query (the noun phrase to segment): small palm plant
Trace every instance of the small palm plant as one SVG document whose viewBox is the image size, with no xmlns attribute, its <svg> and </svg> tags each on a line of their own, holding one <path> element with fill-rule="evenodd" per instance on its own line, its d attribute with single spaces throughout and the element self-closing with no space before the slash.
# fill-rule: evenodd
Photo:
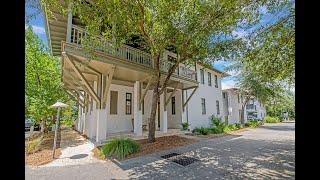
<svg viewBox="0 0 320 180">
<path fill-rule="evenodd" d="M 127 138 L 116 138 L 111 140 L 101 148 L 102 153 L 107 156 L 111 157 L 115 157 L 119 159 L 122 159 L 133 153 L 137 152 L 138 151 L 140 147 L 138 143 L 135 141 L 131 139 Z"/>
</svg>

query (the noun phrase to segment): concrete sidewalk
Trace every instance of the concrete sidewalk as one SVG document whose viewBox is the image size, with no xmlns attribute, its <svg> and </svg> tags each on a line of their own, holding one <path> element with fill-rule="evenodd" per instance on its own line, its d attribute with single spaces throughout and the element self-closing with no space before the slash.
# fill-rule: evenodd
<svg viewBox="0 0 320 180">
<path fill-rule="evenodd" d="M 61 145 L 62 148 L 60 157 L 49 163 L 41 166 L 36 167 L 26 166 L 26 179 L 31 180 L 37 180 L 41 179 L 50 180 L 55 180 L 60 179 L 64 180 L 93 179 L 99 180 L 112 179 L 128 179 L 128 174 L 111 161 L 104 161 L 93 157 L 93 152 L 91 152 L 94 146 L 91 142 L 79 135 L 76 131 L 69 129 L 70 130 L 63 131 Z"/>
</svg>

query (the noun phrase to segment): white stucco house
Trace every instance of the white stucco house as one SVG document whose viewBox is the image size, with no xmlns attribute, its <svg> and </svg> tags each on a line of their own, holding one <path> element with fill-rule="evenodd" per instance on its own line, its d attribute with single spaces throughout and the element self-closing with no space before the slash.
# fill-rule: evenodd
<svg viewBox="0 0 320 180">
<path fill-rule="evenodd" d="M 244 102 L 244 98 L 238 93 L 238 88 L 228 88 L 230 89 L 226 89 L 222 90 L 223 100 L 223 119 L 229 124 L 240 123 L 240 119 L 242 111 L 242 106 Z M 255 98 L 249 100 L 246 105 L 244 113 L 244 120 L 245 122 L 250 119 L 263 119 L 266 115 L 266 111 L 265 106 L 264 106 Z"/>
<path fill-rule="evenodd" d="M 249 101 L 246 106 L 246 110 L 247 118 L 250 119 L 258 119 L 262 120 L 266 115 L 266 109 L 264 105 L 259 101 L 255 98 L 250 100 Z"/>
<path fill-rule="evenodd" d="M 82 47 L 82 38 L 88 34 L 79 22 L 79 19 L 70 12 L 65 16 L 53 11 L 54 18 L 56 19 L 45 17 L 46 25 L 46 30 L 49 46 L 53 55 L 61 58 L 62 64 L 62 80 L 64 87 L 69 94 L 76 99 L 79 105 L 78 119 L 76 120 L 75 127 L 79 132 L 87 136 L 95 142 L 102 142 L 109 136 L 115 133 L 126 132 L 131 132 L 140 137 L 143 131 L 148 129 L 148 119 L 151 112 L 152 90 L 152 74 L 154 70 L 154 64 L 149 54 L 138 49 L 125 45 L 115 48 L 111 44 L 108 40 L 101 38 L 101 46 L 94 51 L 95 57 L 90 59 Z M 176 71 L 172 76 L 165 91 L 161 94 L 158 106 L 156 118 L 156 130 L 165 133 L 172 128 L 177 129 L 181 128 L 181 122 L 189 122 L 191 129 L 202 126 L 209 126 L 210 122 L 208 118 L 212 115 L 222 116 L 223 112 L 223 102 L 221 86 L 221 78 L 228 75 L 212 67 L 206 68 L 199 64 L 188 65 L 180 64 Z M 168 68 L 177 57 L 175 53 L 169 51 L 165 51 L 161 59 L 161 72 L 164 78 L 167 73 Z"/>
<path fill-rule="evenodd" d="M 243 97 L 238 93 L 237 88 L 229 88 L 231 89 L 226 89 L 222 90 L 223 100 L 223 108 L 224 106 L 223 113 L 223 118 L 225 121 L 225 122 L 229 124 L 240 123 L 240 119 L 242 111 L 241 109 L 243 102 Z M 245 111 L 244 118 L 244 119 L 246 123 L 247 119 L 246 113 Z"/>
</svg>

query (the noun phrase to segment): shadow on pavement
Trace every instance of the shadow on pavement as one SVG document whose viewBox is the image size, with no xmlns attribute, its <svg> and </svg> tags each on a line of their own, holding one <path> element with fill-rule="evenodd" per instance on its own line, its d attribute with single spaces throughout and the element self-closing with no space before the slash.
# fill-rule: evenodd
<svg viewBox="0 0 320 180">
<path fill-rule="evenodd" d="M 197 179 L 205 178 L 208 179 L 219 179 L 223 178 L 232 179 L 283 179 L 285 178 L 294 179 L 295 173 L 295 160 L 294 141 L 257 140 L 253 139 L 246 139 L 237 135 L 229 135 L 229 136 L 202 141 L 198 143 L 171 150 L 165 151 L 142 157 L 135 158 L 120 162 L 119 166 L 128 172 L 131 178 L 146 179 L 174 179 L 178 178 Z M 160 156 L 174 152 L 201 160 L 184 167 L 165 159 Z"/>
</svg>

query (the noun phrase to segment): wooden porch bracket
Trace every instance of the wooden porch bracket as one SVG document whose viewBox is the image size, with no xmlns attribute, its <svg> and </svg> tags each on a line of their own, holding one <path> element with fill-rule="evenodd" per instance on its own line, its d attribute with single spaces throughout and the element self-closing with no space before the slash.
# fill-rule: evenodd
<svg viewBox="0 0 320 180">
<path fill-rule="evenodd" d="M 103 75 L 103 85 L 104 83 L 103 87 L 104 85 L 102 100 L 102 107 L 105 108 L 106 106 L 106 105 L 108 94 L 110 87 L 114 72 L 116 67 L 114 66 L 113 66 L 108 73 L 108 75 Z"/>
<path fill-rule="evenodd" d="M 194 94 L 197 89 L 199 88 L 197 87 L 195 87 L 191 94 L 183 105 L 183 109 L 185 107 L 188 102 Z"/>
<path fill-rule="evenodd" d="M 151 76 L 148 80 L 148 81 L 147 85 L 140 98 L 140 105 L 142 103 L 150 86 L 152 82 L 152 78 Z M 142 87 L 142 82 L 141 85 Z"/>
<path fill-rule="evenodd" d="M 69 58 L 64 51 L 63 53 L 62 51 L 62 54 L 67 61 L 70 65 L 77 75 L 81 80 L 81 81 L 83 84 L 88 90 L 88 92 L 95 100 L 97 102 L 100 104 L 101 103 L 100 99 L 94 91 L 92 87 L 90 86 L 88 82 L 85 78 L 84 76 L 80 71 L 73 61 L 69 59 Z"/>
<path fill-rule="evenodd" d="M 170 101 L 170 100 L 175 92 L 178 86 L 178 83 L 177 83 L 173 90 L 173 93 L 172 91 L 165 103 L 165 106 L 167 106 L 167 105 Z"/>
<path fill-rule="evenodd" d="M 72 97 L 76 100 L 77 100 L 77 101 L 81 107 L 84 107 L 84 103 L 78 96 L 73 93 L 75 92 L 70 91 L 72 90 L 66 89 L 66 92 Z"/>
</svg>

